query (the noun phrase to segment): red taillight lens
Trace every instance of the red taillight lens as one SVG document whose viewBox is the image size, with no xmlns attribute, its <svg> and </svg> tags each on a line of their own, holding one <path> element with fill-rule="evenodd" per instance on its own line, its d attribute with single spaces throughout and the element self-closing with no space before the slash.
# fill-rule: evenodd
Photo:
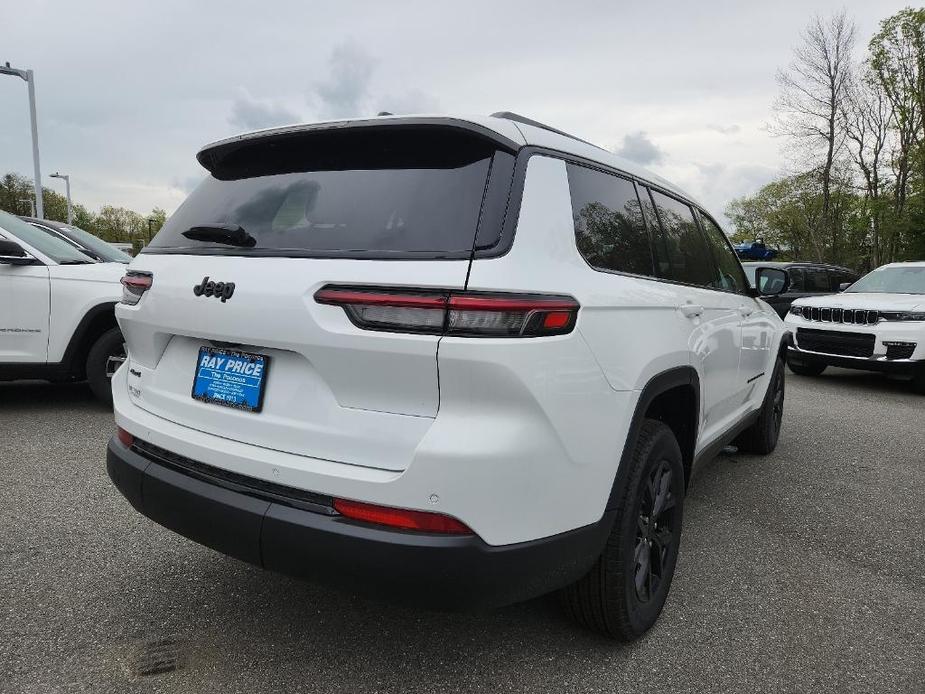
<svg viewBox="0 0 925 694">
<path fill-rule="evenodd" d="M 127 447 L 131 447 L 134 443 L 134 436 L 127 431 L 121 428 L 122 427 L 117 427 L 117 433 L 116 431 L 117 438 L 123 445 Z"/>
<path fill-rule="evenodd" d="M 315 298 L 318 303 L 342 306 L 354 324 L 365 329 L 438 334 L 442 332 L 445 319 L 447 295 L 441 292 L 408 292 L 367 289 L 355 289 L 332 287 L 326 287 L 316 292 Z"/>
<path fill-rule="evenodd" d="M 387 507 L 347 500 L 334 499 L 334 508 L 345 517 L 360 521 L 402 529 L 433 533 L 465 535 L 470 535 L 474 532 L 464 524 L 456 519 L 442 514 Z"/>
<path fill-rule="evenodd" d="M 459 293 L 448 290 L 394 290 L 375 288 L 352 288 L 329 286 L 318 291 L 314 297 L 319 303 L 342 306 L 353 323 L 364 329 L 478 337 L 533 337 L 568 333 L 573 329 L 579 305 L 572 297 L 519 294 Z"/>
<path fill-rule="evenodd" d="M 121 283 L 123 287 L 122 303 L 133 305 L 137 304 L 140 300 L 142 296 L 153 285 L 153 277 L 152 273 L 133 271 L 129 271 L 121 278 Z"/>
</svg>

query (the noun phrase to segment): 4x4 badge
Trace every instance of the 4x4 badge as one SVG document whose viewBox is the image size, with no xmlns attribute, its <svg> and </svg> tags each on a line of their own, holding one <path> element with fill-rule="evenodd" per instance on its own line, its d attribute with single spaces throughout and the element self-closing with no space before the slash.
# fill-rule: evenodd
<svg viewBox="0 0 925 694">
<path fill-rule="evenodd" d="M 200 284 L 194 285 L 193 290 L 194 295 L 220 298 L 222 304 L 232 297 L 235 289 L 235 283 L 231 282 L 216 282 L 210 281 L 208 276 L 205 276 Z"/>
</svg>

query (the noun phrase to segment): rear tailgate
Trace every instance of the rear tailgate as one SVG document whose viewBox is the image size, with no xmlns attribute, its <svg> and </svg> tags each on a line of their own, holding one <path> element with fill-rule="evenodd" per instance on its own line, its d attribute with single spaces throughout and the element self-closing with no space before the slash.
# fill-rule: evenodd
<svg viewBox="0 0 925 694">
<path fill-rule="evenodd" d="M 152 288 L 137 307 L 119 305 L 118 316 L 130 351 L 132 368 L 141 375 L 129 378 L 134 402 L 155 415 L 206 432 L 277 450 L 348 463 L 393 470 L 403 470 L 437 412 L 439 398 L 436 359 L 438 336 L 365 331 L 352 325 L 340 307 L 317 304 L 312 295 L 330 281 L 397 286 L 413 274 L 417 286 L 463 287 L 468 261 L 394 263 L 341 260 L 213 257 L 205 264 L 200 256 L 145 256 L 141 265 L 155 276 Z M 236 350 L 270 356 L 261 413 L 253 413 L 194 400 L 191 393 L 201 345 L 233 345 Z M 195 295 L 191 289 L 202 281 L 204 271 L 215 281 L 235 282 L 235 294 L 227 301 Z"/>
<path fill-rule="evenodd" d="M 152 283 L 136 305 L 120 305 L 116 312 L 130 352 L 129 390 L 134 403 L 156 415 L 201 431 L 271 449 L 346 463 L 397 471 L 406 469 L 438 411 L 437 335 L 363 329 L 352 323 L 343 307 L 319 304 L 313 296 L 324 285 L 463 289 L 479 224 L 499 225 L 511 183 L 513 156 L 483 135 L 452 128 L 399 128 L 261 137 L 255 142 L 234 142 L 199 154 L 212 173 L 177 211 L 147 249 L 132 262 L 130 270 L 152 273 Z M 218 348 L 268 357 L 261 410 L 257 412 L 194 399 L 191 392 L 202 348 Z M 234 283 L 234 292 L 220 298 L 193 288 L 208 282 Z"/>
</svg>

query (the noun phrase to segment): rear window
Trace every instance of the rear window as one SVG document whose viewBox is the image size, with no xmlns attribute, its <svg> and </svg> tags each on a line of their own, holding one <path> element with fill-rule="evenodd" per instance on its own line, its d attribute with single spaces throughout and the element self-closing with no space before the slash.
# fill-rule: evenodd
<svg viewBox="0 0 925 694">
<path fill-rule="evenodd" d="M 644 275 L 653 275 L 653 267 L 651 250 L 636 191 L 632 181 L 569 162 L 567 167 L 577 248 L 591 266 L 600 269 Z"/>
<path fill-rule="evenodd" d="M 404 254 L 457 257 L 471 253 L 496 144 L 471 133 L 446 129 L 402 129 L 398 127 L 367 132 L 355 130 L 253 142 L 239 148 L 213 167 L 213 174 L 204 180 L 168 221 L 144 252 L 216 253 L 242 255 L 262 255 L 387 257 Z M 216 224 L 242 227 L 257 243 L 251 248 L 185 238 L 184 232 L 195 226 Z"/>
</svg>

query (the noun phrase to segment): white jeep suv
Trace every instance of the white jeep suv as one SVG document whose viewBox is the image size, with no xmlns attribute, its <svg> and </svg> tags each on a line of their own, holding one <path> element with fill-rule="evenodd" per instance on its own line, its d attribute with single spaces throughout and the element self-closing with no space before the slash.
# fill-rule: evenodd
<svg viewBox="0 0 925 694">
<path fill-rule="evenodd" d="M 124 346 L 113 308 L 122 296 L 120 281 L 125 271 L 125 264 L 120 262 L 96 262 L 71 243 L 38 228 L 10 214 L 0 211 L 0 380 L 39 379 L 54 381 L 86 380 L 94 394 L 104 402 L 111 402 L 111 377 L 124 360 Z"/>
<path fill-rule="evenodd" d="M 264 130 L 207 145 L 197 158 L 210 173 L 130 266 L 118 315 L 130 356 L 113 381 L 116 434 L 108 444 L 108 471 L 116 486 L 142 514 L 194 540 L 259 566 L 418 603 L 453 607 L 501 605 L 560 589 L 577 620 L 617 638 L 634 638 L 654 623 L 666 598 L 678 554 L 685 490 L 694 466 L 736 438 L 743 449 L 768 454 L 777 443 L 783 405 L 783 322 L 768 305 L 753 296 L 739 261 L 716 222 L 677 187 L 608 152 L 512 113 L 479 118 L 391 117 Z"/>
<path fill-rule="evenodd" d="M 814 376 L 821 374 L 828 365 L 910 376 L 918 390 L 925 392 L 925 262 L 902 262 L 885 265 L 869 273 L 839 294 L 795 300 L 786 319 L 787 327 L 792 331 L 794 338 L 788 352 L 788 365 L 796 374 Z"/>
</svg>

